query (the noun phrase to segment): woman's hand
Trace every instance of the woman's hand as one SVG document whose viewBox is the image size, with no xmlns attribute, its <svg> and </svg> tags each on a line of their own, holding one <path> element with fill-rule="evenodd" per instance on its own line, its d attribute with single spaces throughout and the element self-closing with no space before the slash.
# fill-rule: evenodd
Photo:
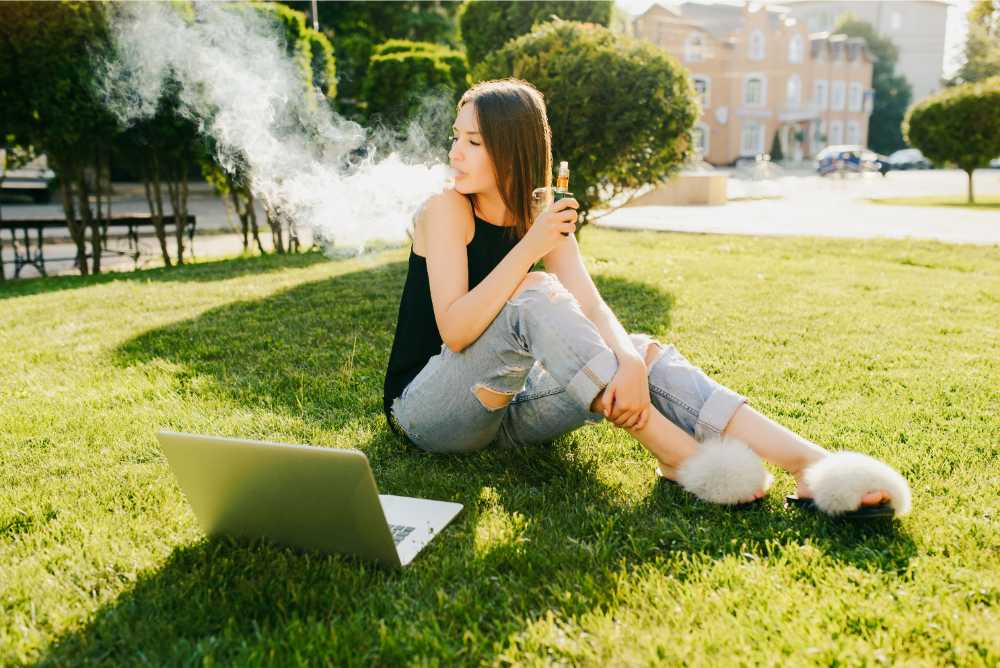
<svg viewBox="0 0 1000 668">
<path fill-rule="evenodd" d="M 605 387 L 601 404 L 603 415 L 617 426 L 628 429 L 642 429 L 648 420 L 651 407 L 646 366 L 642 358 L 635 354 L 622 356 L 619 360 L 618 370 L 610 383 Z"/>
<path fill-rule="evenodd" d="M 560 242 L 567 240 L 566 233 L 573 234 L 576 229 L 578 202 L 573 198 L 564 198 L 551 204 L 535 219 L 522 241 L 530 248 L 536 261 L 546 255 Z"/>
</svg>

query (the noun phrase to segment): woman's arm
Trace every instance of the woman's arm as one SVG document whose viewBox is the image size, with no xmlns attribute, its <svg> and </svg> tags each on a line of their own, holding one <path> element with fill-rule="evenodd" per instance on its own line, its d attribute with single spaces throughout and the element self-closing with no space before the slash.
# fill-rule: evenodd
<svg viewBox="0 0 1000 668">
<path fill-rule="evenodd" d="M 474 290 L 468 291 L 468 264 L 465 237 L 473 212 L 467 198 L 452 189 L 430 198 L 417 221 L 421 236 L 425 240 L 427 269 L 435 318 L 442 340 L 452 351 L 459 352 L 475 341 L 494 320 L 536 260 L 526 245 L 519 242 Z"/>
</svg>

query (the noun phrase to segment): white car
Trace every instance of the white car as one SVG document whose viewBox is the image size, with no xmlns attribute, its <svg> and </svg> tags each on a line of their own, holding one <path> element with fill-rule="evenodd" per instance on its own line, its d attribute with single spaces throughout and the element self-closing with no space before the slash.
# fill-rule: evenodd
<svg viewBox="0 0 1000 668">
<path fill-rule="evenodd" d="M 919 149 L 911 148 L 896 151 L 888 157 L 888 163 L 891 169 L 896 170 L 921 169 L 929 169 L 933 166 L 926 158 Z"/>
</svg>

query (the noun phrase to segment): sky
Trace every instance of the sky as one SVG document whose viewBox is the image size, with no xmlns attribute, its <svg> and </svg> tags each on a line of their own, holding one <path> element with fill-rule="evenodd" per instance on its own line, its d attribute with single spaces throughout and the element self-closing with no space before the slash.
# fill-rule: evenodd
<svg viewBox="0 0 1000 668">
<path fill-rule="evenodd" d="M 966 32 L 966 15 L 973 0 L 951 0 L 948 15 L 946 31 L 945 56 L 943 75 L 948 78 L 955 72 L 961 63 L 961 54 Z M 634 16 L 643 13 L 655 0 L 615 0 L 617 5 Z M 718 4 L 743 4 L 742 0 L 718 0 Z M 660 0 L 662 4 L 677 4 L 666 0 Z M 699 0 L 707 4 L 714 4 L 709 0 Z M 772 2 L 773 5 L 781 2 Z"/>
</svg>

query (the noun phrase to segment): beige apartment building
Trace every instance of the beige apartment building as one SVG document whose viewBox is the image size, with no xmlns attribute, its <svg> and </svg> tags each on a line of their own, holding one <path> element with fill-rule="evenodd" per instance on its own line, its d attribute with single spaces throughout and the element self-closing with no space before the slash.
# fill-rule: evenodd
<svg viewBox="0 0 1000 668">
<path fill-rule="evenodd" d="M 811 32 L 831 31 L 841 17 L 850 14 L 872 25 L 878 33 L 891 40 L 898 50 L 896 72 L 903 75 L 912 86 L 914 102 L 941 90 L 945 54 L 946 30 L 950 0 L 779 0 L 771 3 L 785 6 L 791 15 L 804 22 Z"/>
<path fill-rule="evenodd" d="M 668 7 L 656 3 L 634 20 L 633 34 L 665 49 L 688 69 L 700 98 L 702 112 L 695 134 L 696 147 L 706 161 L 719 166 L 769 151 L 775 132 L 779 136 L 786 159 L 801 160 L 815 156 L 824 146 L 838 144 L 867 144 L 868 121 L 873 103 L 872 80 L 873 62 L 863 39 L 825 33 L 810 33 L 805 24 L 789 16 L 786 10 L 749 3 L 740 6 L 686 2 Z"/>
</svg>

